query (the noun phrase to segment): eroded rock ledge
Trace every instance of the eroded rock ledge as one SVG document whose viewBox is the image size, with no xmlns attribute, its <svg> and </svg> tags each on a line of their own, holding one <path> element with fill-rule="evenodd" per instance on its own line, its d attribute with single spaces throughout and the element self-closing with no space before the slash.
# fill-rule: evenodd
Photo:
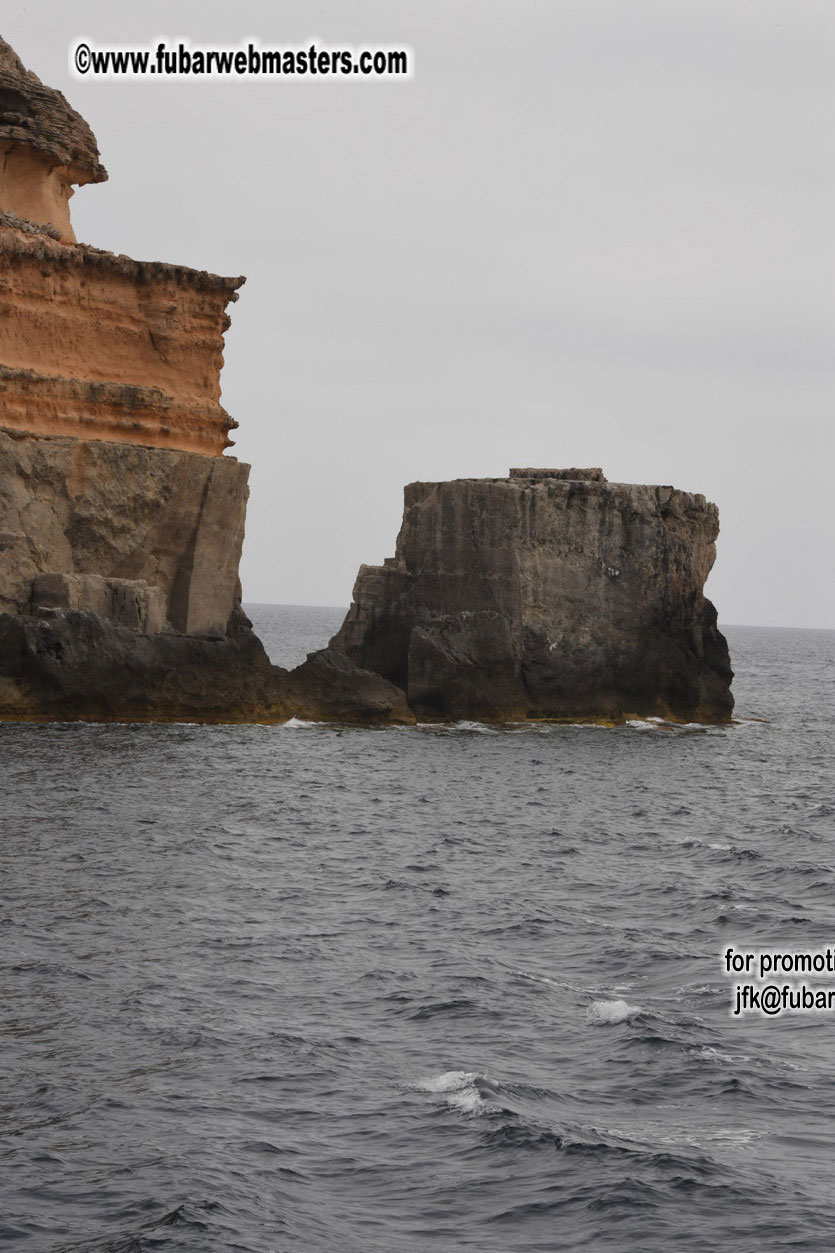
<svg viewBox="0 0 835 1253">
<path fill-rule="evenodd" d="M 49 223 L 61 238 L 74 241 L 68 206 L 75 185 L 105 181 L 107 172 L 100 161 L 95 137 L 88 124 L 68 103 L 60 91 L 45 86 L 33 72 L 26 69 L 12 48 L 0 37 L 0 204 L 17 215 L 44 224 Z"/>
<path fill-rule="evenodd" d="M 41 435 L 57 435 L 179 449 L 218 456 L 232 443 L 229 432 L 238 425 L 220 404 L 224 338 L 230 320 L 226 311 L 244 280 L 157 262 L 139 262 L 82 245 L 57 242 L 41 230 L 28 232 L 8 214 L 0 214 L 0 421 L 6 426 Z"/>
</svg>

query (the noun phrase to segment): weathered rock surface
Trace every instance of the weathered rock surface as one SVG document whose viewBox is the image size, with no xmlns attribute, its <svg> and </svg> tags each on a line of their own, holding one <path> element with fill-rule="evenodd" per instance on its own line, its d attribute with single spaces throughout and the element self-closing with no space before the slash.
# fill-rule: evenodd
<svg viewBox="0 0 835 1253">
<path fill-rule="evenodd" d="M 174 448 L 218 456 L 232 443 L 228 433 L 237 425 L 220 404 L 224 335 L 230 321 L 225 311 L 245 279 L 223 277 L 168 264 L 138 262 L 83 245 L 67 245 L 42 232 L 25 232 L 7 215 L 0 215 L 0 424 L 28 432 Z"/>
<path fill-rule="evenodd" d="M 106 179 L 93 133 L 60 93 L 45 87 L 0 39 L 0 676 L 0 710 L 14 717 L 189 717 L 231 719 L 284 716 L 281 682 L 241 613 L 238 568 L 243 538 L 249 467 L 222 457 L 234 424 L 219 403 L 227 306 L 243 281 L 178 266 L 140 262 L 74 242 L 68 207 L 74 185 Z M 371 690 L 380 687 L 378 676 L 367 676 Z"/>
<path fill-rule="evenodd" d="M 732 712 L 731 672 L 726 642 L 716 626 L 716 612 L 701 591 L 715 558 L 719 511 L 702 496 L 664 487 L 607 483 L 599 470 L 566 472 L 518 470 L 508 479 L 415 483 L 406 488 L 404 517 L 394 557 L 380 567 L 361 566 L 349 615 L 329 648 L 403 688 L 410 708 L 423 718 L 509 720 L 518 718 L 619 720 L 634 715 L 710 722 L 727 720 Z"/>
<path fill-rule="evenodd" d="M 343 654 L 330 650 L 321 650 L 309 655 L 306 662 L 292 671 L 284 671 L 281 686 L 286 706 L 294 716 L 311 721 L 333 721 L 357 724 L 414 724 L 417 718 L 409 708 L 403 690 L 377 674 L 357 667 Z"/>
<path fill-rule="evenodd" d="M 27 71 L 9 45 L 0 41 L 0 424 L 33 433 L 126 442 L 219 455 L 230 445 L 229 431 L 237 425 L 220 405 L 220 375 L 228 316 L 225 310 L 244 280 L 157 262 L 139 262 L 76 242 L 68 214 L 73 185 L 107 178 L 91 129 L 60 95 Z"/>
<path fill-rule="evenodd" d="M 237 629 L 222 637 L 198 637 L 172 633 L 142 635 L 83 609 L 42 610 L 37 616 L 0 614 L 0 719 L 66 720 L 243 721 L 271 720 L 271 667 L 260 643 L 249 629 Z"/>
<path fill-rule="evenodd" d="M 162 589 L 150 585 L 143 580 L 108 578 L 92 574 L 42 574 L 35 577 L 32 586 L 32 612 L 38 614 L 41 610 L 64 608 L 87 610 L 115 624 L 146 635 L 155 635 L 167 629 L 167 603 Z"/>
<path fill-rule="evenodd" d="M 210 457 L 192 453 L 69 438 L 36 438 L 0 428 L 0 612 L 27 613 L 33 606 L 33 583 L 40 575 L 97 576 L 101 579 L 143 581 L 163 596 L 165 619 L 174 630 L 186 634 L 224 633 L 238 596 L 238 566 L 243 542 L 249 466 L 230 458 Z M 66 606 L 104 612 L 89 583 L 87 600 L 81 583 Z"/>
<path fill-rule="evenodd" d="M 88 124 L 69 104 L 61 92 L 45 86 L 34 72 L 27 69 L 9 44 L 0 37 L 0 143 L 11 141 L 39 152 L 80 176 L 98 182 L 107 179 L 107 172 L 101 164 L 95 137 Z"/>
<path fill-rule="evenodd" d="M 241 609 L 233 611 L 226 636 L 189 636 L 177 633 L 142 634 L 89 611 L 70 608 L 42 609 L 35 615 L 0 614 L 0 720 L 71 721 L 168 721 L 281 723 L 291 718 L 364 724 L 415 722 L 401 691 L 376 675 L 358 670 L 345 658 L 315 654 L 293 673 L 271 664 Z"/>
</svg>

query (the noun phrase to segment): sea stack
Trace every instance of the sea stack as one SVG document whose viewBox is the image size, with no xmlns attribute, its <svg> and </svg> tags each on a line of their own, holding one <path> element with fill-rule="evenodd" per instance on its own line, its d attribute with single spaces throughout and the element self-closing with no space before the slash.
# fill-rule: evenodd
<svg viewBox="0 0 835 1253">
<path fill-rule="evenodd" d="M 404 689 L 409 706 L 419 718 L 504 720 L 535 719 L 622 721 L 631 717 L 653 716 L 680 721 L 719 722 L 729 721 L 733 706 L 728 648 L 702 590 L 715 558 L 719 510 L 703 496 L 668 487 L 609 483 L 600 469 L 512 469 L 507 479 L 471 479 L 407 485 L 403 520 L 394 556 L 381 566 L 361 566 L 347 619 L 329 647 Z"/>
</svg>

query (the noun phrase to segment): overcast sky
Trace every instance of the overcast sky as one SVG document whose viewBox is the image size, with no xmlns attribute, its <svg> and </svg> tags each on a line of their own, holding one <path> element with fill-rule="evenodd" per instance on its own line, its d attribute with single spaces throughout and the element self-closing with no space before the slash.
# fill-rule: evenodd
<svg viewBox="0 0 835 1253">
<path fill-rule="evenodd" d="M 510 465 L 602 465 L 610 480 L 665 483 L 707 494 L 721 509 L 718 561 L 708 586 L 722 622 L 835 627 L 833 436 L 835 9 L 830 0 L 357 0 L 346 3 L 84 0 L 21 4 L 4 4 L 2 33 L 44 81 L 63 90 L 96 132 L 110 182 L 78 191 L 71 208 L 79 239 L 129 255 L 247 276 L 227 339 L 222 402 L 240 423 L 235 453 L 254 467 L 242 574 L 245 600 L 347 605 L 358 566 L 392 554 L 408 480 L 505 475 Z M 103 46 L 189 39 L 196 43 L 390 42 L 414 48 L 414 81 L 79 82 L 68 73 L 67 46 L 82 35 Z"/>
</svg>

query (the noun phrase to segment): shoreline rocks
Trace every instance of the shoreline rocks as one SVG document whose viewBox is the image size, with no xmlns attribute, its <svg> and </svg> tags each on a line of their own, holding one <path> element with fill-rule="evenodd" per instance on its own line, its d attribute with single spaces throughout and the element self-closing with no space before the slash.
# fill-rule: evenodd
<svg viewBox="0 0 835 1253">
<path fill-rule="evenodd" d="M 119 256 L 76 242 L 68 212 L 73 186 L 105 179 L 94 134 L 58 92 L 44 86 L 1 38 L 0 309 L 6 328 L 0 359 L 0 718 L 281 722 L 291 717 L 372 725 L 426 720 L 623 719 L 636 715 L 723 722 L 733 708 L 727 647 L 702 590 L 715 556 L 718 513 L 704 498 L 668 488 L 609 484 L 600 468 L 512 469 L 508 478 L 410 484 L 395 558 L 360 570 L 349 615 L 331 644 L 291 672 L 272 665 L 242 611 L 239 572 L 250 468 L 224 455 L 236 424 L 219 402 L 227 310 L 245 279 Z"/>
<path fill-rule="evenodd" d="M 333 721 L 357 725 L 410 724 L 415 721 L 402 692 L 376 674 L 360 671 L 344 658 L 315 653 L 293 672 L 271 664 L 242 609 L 233 610 L 226 634 L 187 635 L 170 630 L 147 635 L 85 609 L 41 608 L 35 615 L 0 614 L 0 721 L 48 721 L 246 723 L 282 723 L 294 717 L 315 722 Z"/>
<path fill-rule="evenodd" d="M 648 717 L 674 722 L 723 723 L 732 720 L 731 666 L 714 608 L 701 591 L 714 559 L 719 512 L 702 496 L 665 487 L 607 483 L 601 476 L 574 479 L 528 471 L 506 479 L 409 484 L 395 556 L 381 566 L 361 566 L 350 611 L 333 641 L 292 672 L 272 665 L 238 604 L 220 633 L 147 633 L 146 589 L 113 581 L 40 577 L 40 601 L 31 614 L 0 614 L 0 718 L 50 716 L 160 721 L 279 722 L 292 718 L 370 725 L 469 720 L 500 724 L 533 721 L 618 723 Z M 108 618 L 72 606 L 90 581 L 97 596 L 109 596 L 123 607 Z"/>
</svg>

